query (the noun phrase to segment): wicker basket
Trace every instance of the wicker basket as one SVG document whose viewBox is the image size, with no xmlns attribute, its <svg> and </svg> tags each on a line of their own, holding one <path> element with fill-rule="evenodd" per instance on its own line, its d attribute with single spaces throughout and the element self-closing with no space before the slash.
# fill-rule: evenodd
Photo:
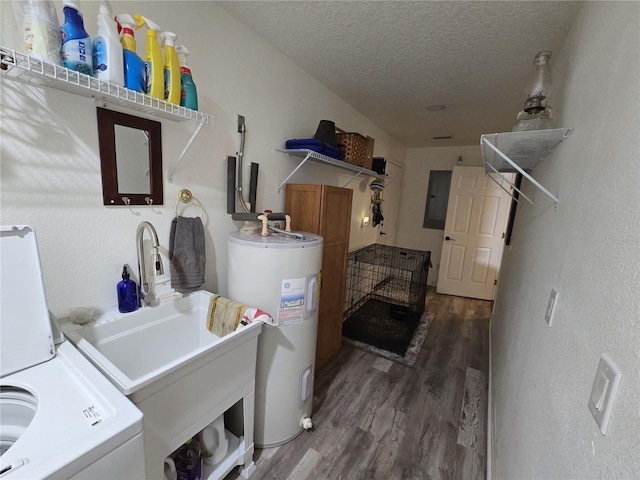
<svg viewBox="0 0 640 480">
<path fill-rule="evenodd" d="M 346 162 L 360 166 L 363 166 L 367 157 L 367 152 L 369 141 L 366 137 L 358 133 L 352 133 L 337 131 L 336 133 L 337 143 L 343 154 L 343 157 Z"/>
</svg>

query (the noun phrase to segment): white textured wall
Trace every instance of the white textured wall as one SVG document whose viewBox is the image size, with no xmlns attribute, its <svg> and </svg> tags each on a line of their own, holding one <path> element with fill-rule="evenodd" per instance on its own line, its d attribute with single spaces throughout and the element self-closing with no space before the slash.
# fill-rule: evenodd
<svg viewBox="0 0 640 480">
<path fill-rule="evenodd" d="M 399 219 L 396 234 L 396 245 L 402 247 L 423 250 L 430 250 L 433 267 L 429 272 L 428 285 L 436 285 L 437 281 L 442 250 L 443 230 L 423 228 L 423 223 L 429 180 L 430 170 L 451 170 L 456 165 L 459 156 L 463 157 L 463 166 L 483 166 L 482 158 L 478 138 L 478 145 L 457 147 L 408 148 L 405 161 Z"/>
<path fill-rule="evenodd" d="M 165 256 L 178 191 L 186 187 L 204 204 L 207 256 L 206 289 L 226 293 L 226 235 L 237 227 L 226 213 L 226 156 L 235 154 L 240 144 L 236 128 L 236 113 L 246 116 L 247 133 L 245 178 L 248 182 L 248 162 L 259 162 L 258 208 L 281 211 L 284 205 L 284 191 L 278 194 L 275 188 L 298 163 L 277 151 L 288 138 L 312 137 L 320 119 L 332 119 L 344 129 L 375 137 L 375 155 L 404 159 L 404 148 L 327 89 L 258 38 L 220 8 L 209 2 L 111 2 L 115 13 L 141 13 L 178 34 L 178 43 L 184 43 L 192 53 L 188 60 L 198 87 L 200 109 L 217 117 L 213 127 L 205 126 L 175 173 L 173 185 L 166 182 L 166 175 L 195 129 L 196 123 L 162 120 L 165 205 L 151 208 L 103 207 L 95 109 L 93 100 L 50 89 L 34 88 L 2 80 L 1 104 L 1 220 L 2 224 L 27 223 L 37 230 L 45 284 L 50 308 L 58 316 L 67 316 L 69 308 L 78 305 L 109 306 L 116 303 L 115 290 L 124 263 L 136 266 L 135 231 L 140 221 L 147 220 L 156 225 Z M 342 185 L 340 170 L 310 163 L 289 181 Z M 10 2 L 0 2 L 2 46 L 17 46 L 16 29 Z M 376 242 L 376 229 L 353 229 L 351 249 Z M 87 31 L 94 36 L 98 1 L 82 3 Z M 354 213 L 368 208 L 369 191 L 354 183 Z M 144 31 L 137 32 L 138 53 L 144 52 Z M 61 2 L 54 2 L 61 13 Z"/>
<path fill-rule="evenodd" d="M 506 249 L 492 324 L 493 453 L 494 478 L 502 479 L 637 479 L 640 474 L 640 225 L 640 119 L 640 2 L 586 2 L 561 51 L 553 53 L 554 104 L 560 125 L 574 127 L 573 135 L 534 170 L 534 176 L 560 197 L 557 209 L 540 192 L 534 192 L 536 206 L 518 206 L 511 248 Z M 608 354 L 624 374 L 606 437 L 601 435 L 587 407 L 595 372 L 602 352 Z M 549 328 L 543 319 L 551 288 L 559 291 L 553 326 Z"/>
</svg>

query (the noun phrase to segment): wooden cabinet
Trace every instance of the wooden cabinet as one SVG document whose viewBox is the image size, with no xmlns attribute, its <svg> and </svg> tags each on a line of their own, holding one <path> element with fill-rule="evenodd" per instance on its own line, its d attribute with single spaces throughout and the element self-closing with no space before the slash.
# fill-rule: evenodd
<svg viewBox="0 0 640 480">
<path fill-rule="evenodd" d="M 321 235 L 324 240 L 318 326 L 316 361 L 316 371 L 320 370 L 338 354 L 341 346 L 345 282 L 349 242 L 352 196 L 353 190 L 325 185 L 311 184 L 286 184 L 286 211 L 292 218 L 291 228 L 295 231 L 304 231 Z"/>
</svg>

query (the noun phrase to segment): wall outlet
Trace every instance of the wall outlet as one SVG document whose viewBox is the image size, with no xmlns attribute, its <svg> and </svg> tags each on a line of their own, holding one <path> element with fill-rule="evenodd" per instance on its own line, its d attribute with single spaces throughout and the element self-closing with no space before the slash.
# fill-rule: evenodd
<svg viewBox="0 0 640 480">
<path fill-rule="evenodd" d="M 555 310 L 555 307 L 557 303 L 558 296 L 558 292 L 554 289 L 552 289 L 550 295 L 545 315 L 545 319 L 550 328 L 553 318 L 553 314 Z"/>
</svg>

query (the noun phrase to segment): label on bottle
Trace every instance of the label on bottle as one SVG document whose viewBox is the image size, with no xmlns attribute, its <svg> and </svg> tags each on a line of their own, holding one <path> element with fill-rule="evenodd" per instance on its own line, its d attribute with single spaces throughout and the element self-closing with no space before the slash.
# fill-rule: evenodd
<svg viewBox="0 0 640 480">
<path fill-rule="evenodd" d="M 103 36 L 99 35 L 94 38 L 92 46 L 93 54 L 93 66 L 94 76 L 99 77 L 106 73 L 108 69 L 108 58 L 107 43 Z"/>
<path fill-rule="evenodd" d="M 27 54 L 33 56 L 42 60 L 51 62 L 60 65 L 61 63 L 60 51 L 61 45 L 61 37 L 60 30 L 51 24 L 30 16 L 25 16 L 23 24 L 24 30 L 24 40 Z"/>
<path fill-rule="evenodd" d="M 69 69 L 91 76 L 93 75 L 93 67 L 91 47 L 91 43 L 90 38 L 66 40 L 62 45 L 62 57 L 64 66 Z"/>
<path fill-rule="evenodd" d="M 127 88 L 140 93 L 145 93 L 146 82 L 145 71 L 145 63 L 137 56 L 135 52 L 126 49 L 123 51 L 124 59 L 124 64 L 125 86 Z"/>
<path fill-rule="evenodd" d="M 165 100 L 169 98 L 170 77 L 171 72 L 168 68 L 164 68 L 164 98 Z"/>
<path fill-rule="evenodd" d="M 180 105 L 193 110 L 197 110 L 198 108 L 197 90 L 193 81 L 191 75 L 183 73 L 181 76 L 181 96 Z"/>
<path fill-rule="evenodd" d="M 146 82 L 145 93 L 147 93 L 151 92 L 152 74 L 152 65 L 151 61 L 145 61 L 145 78 Z"/>
</svg>

